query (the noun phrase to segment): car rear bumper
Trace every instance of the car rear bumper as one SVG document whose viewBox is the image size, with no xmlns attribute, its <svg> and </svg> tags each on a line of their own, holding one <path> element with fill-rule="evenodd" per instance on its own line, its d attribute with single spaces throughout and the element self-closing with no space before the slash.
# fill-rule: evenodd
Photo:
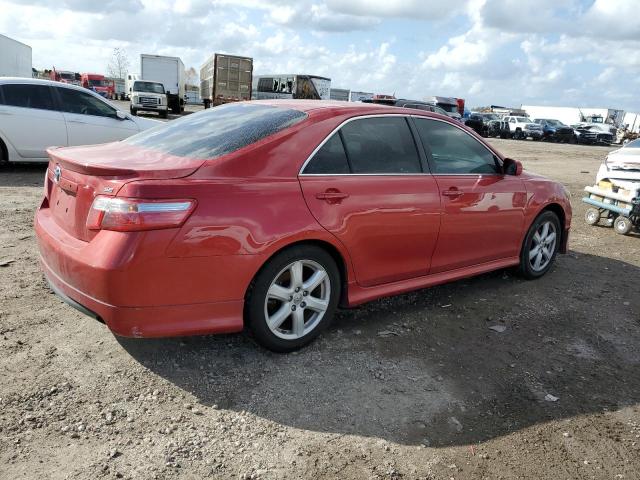
<svg viewBox="0 0 640 480">
<path fill-rule="evenodd" d="M 111 237 L 104 241 L 82 242 L 70 236 L 54 223 L 48 208 L 39 208 L 35 218 L 35 227 L 43 272 L 55 293 L 72 306 L 90 316 L 104 322 L 115 334 L 133 337 L 157 337 L 237 332 L 243 329 L 244 292 L 252 276 L 251 269 L 256 256 L 179 258 L 165 257 L 163 244 L 159 250 L 163 252 L 156 257 L 149 255 L 155 246 L 152 242 L 143 249 L 147 257 L 135 258 L 135 245 L 115 256 L 116 250 L 126 247 L 125 243 L 118 244 L 117 237 Z M 155 241 L 161 242 L 163 233 L 159 233 Z M 222 276 L 214 272 L 226 272 Z"/>
<path fill-rule="evenodd" d="M 154 307 L 120 307 L 108 304 L 91 297 L 65 282 L 49 267 L 41 256 L 41 265 L 47 280 L 52 289 L 62 300 L 83 313 L 106 324 L 112 332 L 118 335 L 128 337 L 164 337 L 205 334 L 231 333 L 241 331 L 243 327 L 242 315 L 243 309 L 243 301 L 218 302 L 186 305 L 165 305 Z"/>
</svg>

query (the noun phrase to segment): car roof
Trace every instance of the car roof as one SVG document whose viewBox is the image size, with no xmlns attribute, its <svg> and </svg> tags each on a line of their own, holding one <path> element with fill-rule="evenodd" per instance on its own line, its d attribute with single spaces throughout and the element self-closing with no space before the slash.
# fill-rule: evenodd
<svg viewBox="0 0 640 480">
<path fill-rule="evenodd" d="M 45 85 L 65 88 L 69 88 L 85 92 L 89 92 L 90 90 L 80 86 L 49 80 L 29 78 L 17 77 L 0 77 L 0 84 L 22 84 L 41 85 Z"/>
<path fill-rule="evenodd" d="M 120 108 L 109 102 L 104 98 L 92 90 L 86 88 L 81 86 L 59 82 L 57 81 L 29 78 L 17 77 L 0 77 L 0 85 L 7 84 L 17 84 L 40 85 L 44 85 L 61 88 L 65 88 L 80 91 L 92 95 L 100 100 L 109 104 L 113 108 L 120 111 Z"/>
<path fill-rule="evenodd" d="M 249 102 L 262 105 L 268 105 L 301 111 L 311 115 L 326 113 L 352 115 L 398 114 L 425 116 L 450 120 L 450 117 L 428 111 L 382 104 L 357 102 L 352 102 L 325 100 L 306 100 L 272 99 L 267 100 L 254 100 Z"/>
</svg>

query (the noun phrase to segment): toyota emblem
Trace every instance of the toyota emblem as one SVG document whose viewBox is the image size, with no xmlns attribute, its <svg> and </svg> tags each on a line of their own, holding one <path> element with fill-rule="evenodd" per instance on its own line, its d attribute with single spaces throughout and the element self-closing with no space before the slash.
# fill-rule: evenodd
<svg viewBox="0 0 640 480">
<path fill-rule="evenodd" d="M 54 170 L 53 174 L 53 178 L 54 182 L 58 183 L 60 179 L 61 175 L 61 169 L 59 165 L 57 165 Z"/>
</svg>

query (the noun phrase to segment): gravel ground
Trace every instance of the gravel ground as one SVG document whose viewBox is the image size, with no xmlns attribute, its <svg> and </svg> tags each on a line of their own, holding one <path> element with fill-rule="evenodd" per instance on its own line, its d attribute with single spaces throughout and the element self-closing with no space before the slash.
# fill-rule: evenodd
<svg viewBox="0 0 640 480">
<path fill-rule="evenodd" d="M 508 270 L 370 303 L 359 308 L 340 312 L 331 328 L 317 341 L 297 354 L 279 355 L 262 350 L 246 335 L 150 340 L 117 339 L 102 325 L 65 305 L 48 290 L 39 269 L 32 220 L 42 189 L 44 166 L 0 166 L 0 479 L 200 478 L 321 479 L 640 479 L 640 235 L 618 236 L 608 227 L 589 227 L 583 222 L 582 187 L 591 183 L 607 148 L 493 140 L 501 151 L 524 162 L 525 168 L 561 180 L 573 193 L 574 220 L 568 255 L 560 256 L 550 274 L 537 281 L 523 281 Z"/>
</svg>

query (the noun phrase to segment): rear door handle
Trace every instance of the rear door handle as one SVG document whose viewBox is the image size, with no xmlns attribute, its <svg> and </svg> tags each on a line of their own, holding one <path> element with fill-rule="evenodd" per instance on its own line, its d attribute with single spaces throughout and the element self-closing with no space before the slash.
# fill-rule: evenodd
<svg viewBox="0 0 640 480">
<path fill-rule="evenodd" d="M 76 120 L 67 120 L 67 123 L 83 124 L 87 124 L 88 122 Z"/>
<path fill-rule="evenodd" d="M 5 110 L 0 110 L 0 115 L 11 115 L 11 113 Z"/>
<path fill-rule="evenodd" d="M 462 195 L 464 193 L 456 188 L 451 188 L 453 189 L 446 190 L 442 192 L 442 195 L 451 198 L 456 198 Z"/>
<path fill-rule="evenodd" d="M 336 189 L 329 189 L 324 192 L 317 193 L 316 198 L 320 200 L 324 200 L 330 203 L 338 203 L 347 198 L 349 195 L 340 191 Z"/>
</svg>

